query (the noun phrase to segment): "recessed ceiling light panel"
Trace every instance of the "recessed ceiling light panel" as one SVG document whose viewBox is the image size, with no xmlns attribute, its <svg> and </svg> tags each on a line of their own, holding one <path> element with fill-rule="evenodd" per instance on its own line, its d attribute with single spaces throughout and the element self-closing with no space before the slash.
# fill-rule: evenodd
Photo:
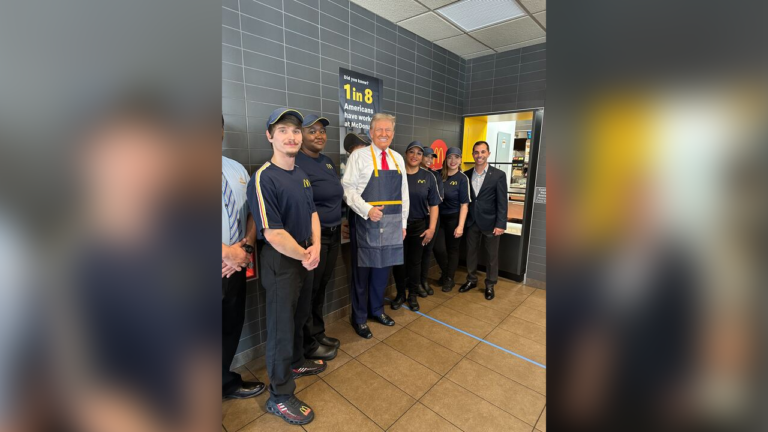
<svg viewBox="0 0 768 432">
<path fill-rule="evenodd" d="M 525 15 L 525 13 L 514 0 L 463 0 L 436 10 L 440 14 L 467 32 Z"/>
</svg>

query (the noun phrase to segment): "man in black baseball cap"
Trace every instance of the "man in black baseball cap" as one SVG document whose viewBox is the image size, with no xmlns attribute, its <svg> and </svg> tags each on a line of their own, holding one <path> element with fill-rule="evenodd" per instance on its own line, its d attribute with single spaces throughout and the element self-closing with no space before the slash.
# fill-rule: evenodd
<svg viewBox="0 0 768 432">
<path fill-rule="evenodd" d="M 292 424 L 306 424 L 314 420 L 314 411 L 294 395 L 296 378 L 321 373 L 328 365 L 322 360 L 308 360 L 294 354 L 303 352 L 302 328 L 307 319 L 312 287 L 304 283 L 310 272 L 318 265 L 320 258 L 320 224 L 313 197 L 313 191 L 307 173 L 294 162 L 301 146 L 303 116 L 296 109 L 280 108 L 272 113 L 267 122 L 266 136 L 273 148 L 273 156 L 249 180 L 247 193 L 251 212 L 255 215 L 258 238 L 265 242 L 260 254 L 261 281 L 266 293 L 266 325 L 267 329 L 266 358 L 270 395 L 265 409 Z"/>
</svg>

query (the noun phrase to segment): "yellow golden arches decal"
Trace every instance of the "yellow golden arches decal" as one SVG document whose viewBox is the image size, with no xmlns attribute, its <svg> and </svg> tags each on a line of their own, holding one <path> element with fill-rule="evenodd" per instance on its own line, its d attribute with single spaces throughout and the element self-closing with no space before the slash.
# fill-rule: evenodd
<svg viewBox="0 0 768 432">
<path fill-rule="evenodd" d="M 303 179 L 303 183 L 304 187 L 310 187 L 311 185 L 310 181 L 307 179 Z"/>
</svg>

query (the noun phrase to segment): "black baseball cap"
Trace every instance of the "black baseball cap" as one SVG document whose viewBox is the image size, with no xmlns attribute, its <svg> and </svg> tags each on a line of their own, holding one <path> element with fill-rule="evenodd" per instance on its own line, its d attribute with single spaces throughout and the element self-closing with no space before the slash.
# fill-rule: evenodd
<svg viewBox="0 0 768 432">
<path fill-rule="evenodd" d="M 329 119 L 312 114 L 305 117 L 303 122 L 302 127 L 310 127 L 317 122 L 320 122 L 323 126 L 327 127 L 330 123 Z"/>
<path fill-rule="evenodd" d="M 423 150 L 423 155 L 426 156 L 434 156 L 434 150 L 430 147 L 424 147 Z"/>
<path fill-rule="evenodd" d="M 367 146 L 371 144 L 371 139 L 367 135 L 350 132 L 345 136 L 343 144 L 345 151 L 351 153 L 352 149 L 357 146 Z"/>
<path fill-rule="evenodd" d="M 280 120 L 283 116 L 288 115 L 294 116 L 298 119 L 300 123 L 303 123 L 304 121 L 303 115 L 298 111 L 293 109 L 287 108 L 278 108 L 272 112 L 266 124 L 267 128 L 275 123 Z"/>
<path fill-rule="evenodd" d="M 420 148 L 422 151 L 423 153 L 424 149 L 424 146 L 418 141 L 414 141 L 407 145 L 406 152 L 410 150 L 411 148 L 416 147 Z"/>
<path fill-rule="evenodd" d="M 456 147 L 450 147 L 449 149 L 448 147 L 446 154 L 446 158 L 450 155 L 454 154 L 460 156 L 462 155 L 462 152 L 460 148 Z"/>
</svg>

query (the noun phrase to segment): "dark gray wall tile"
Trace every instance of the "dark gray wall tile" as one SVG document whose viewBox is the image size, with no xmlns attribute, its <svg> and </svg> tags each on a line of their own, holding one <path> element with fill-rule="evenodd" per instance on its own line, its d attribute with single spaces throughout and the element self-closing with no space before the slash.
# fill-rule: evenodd
<svg viewBox="0 0 768 432">
<path fill-rule="evenodd" d="M 283 15 L 282 11 L 253 0 L 241 0 L 241 13 L 270 23 L 282 25 Z"/>
<path fill-rule="evenodd" d="M 247 50 L 271 56 L 271 57 L 284 58 L 284 44 L 276 42 L 260 37 L 254 36 L 243 32 L 242 37 L 243 48 Z"/>
<path fill-rule="evenodd" d="M 271 40 L 276 42 L 283 43 L 283 28 L 269 23 L 246 16 L 241 16 L 241 20 L 242 30 L 245 32 Z"/>
</svg>

